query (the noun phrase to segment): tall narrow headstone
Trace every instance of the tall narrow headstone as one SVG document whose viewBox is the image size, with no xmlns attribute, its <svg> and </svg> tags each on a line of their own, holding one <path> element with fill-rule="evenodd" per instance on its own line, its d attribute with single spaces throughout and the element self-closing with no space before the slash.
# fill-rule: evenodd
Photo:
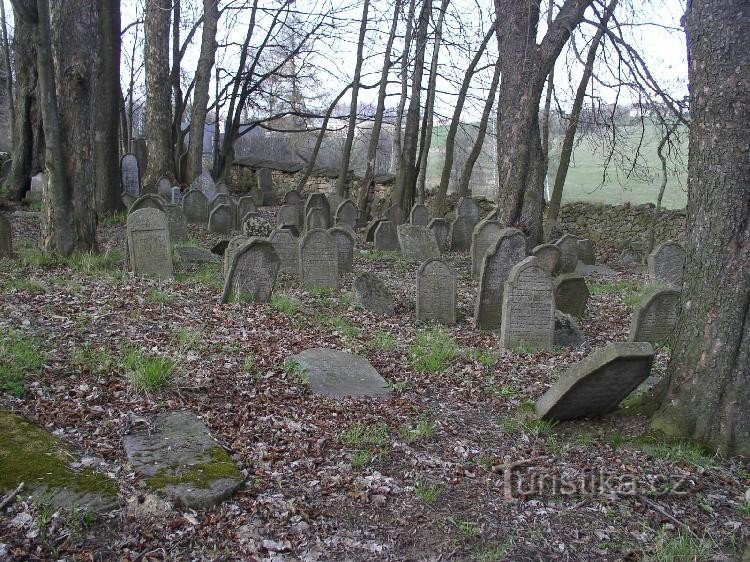
<svg viewBox="0 0 750 562">
<path fill-rule="evenodd" d="M 596 255 L 594 247 L 592 242 L 588 239 L 580 239 L 577 241 L 578 247 L 578 260 L 584 264 L 589 265 L 594 265 L 596 262 Z"/>
<path fill-rule="evenodd" d="M 342 201 L 336 210 L 335 217 L 335 225 L 343 225 L 347 226 L 353 230 L 356 225 L 358 211 L 357 207 L 352 200 L 348 199 Z"/>
<path fill-rule="evenodd" d="M 136 198 L 140 196 L 141 192 L 140 171 L 138 161 L 135 155 L 131 153 L 124 154 L 120 161 L 121 184 L 122 192 L 130 195 Z"/>
<path fill-rule="evenodd" d="M 227 235 L 233 231 L 235 224 L 234 214 L 232 208 L 228 205 L 221 204 L 211 210 L 209 216 L 208 227 L 209 231 L 219 234 Z"/>
<path fill-rule="evenodd" d="M 541 244 L 532 249 L 532 255 L 536 257 L 540 266 L 544 268 L 550 275 L 556 270 L 559 262 L 561 253 L 559 247 L 553 244 Z"/>
<path fill-rule="evenodd" d="M 440 256 L 440 251 L 437 245 L 433 232 L 425 226 L 421 226 L 409 224 L 402 224 L 397 227 L 397 235 L 400 249 L 403 256 L 407 259 L 421 262 L 431 258 Z"/>
<path fill-rule="evenodd" d="M 299 269 L 301 280 L 304 286 L 336 289 L 338 285 L 338 252 L 335 240 L 327 231 L 320 229 L 311 229 L 300 241 L 300 265 Z"/>
<path fill-rule="evenodd" d="M 685 262 L 685 251 L 680 245 L 672 241 L 668 241 L 657 246 L 647 258 L 649 276 L 662 280 L 676 287 L 681 287 L 683 278 L 683 270 Z"/>
<path fill-rule="evenodd" d="M 512 349 L 518 345 L 529 345 L 538 350 L 551 350 L 553 346 L 554 332 L 555 305 L 553 296 L 552 277 L 538 263 L 536 257 L 529 256 L 513 267 L 504 286 L 500 338 L 501 346 L 506 349 Z"/>
<path fill-rule="evenodd" d="M 382 217 L 389 221 L 395 226 L 405 223 L 403 211 L 399 205 L 392 205 L 385 210 Z"/>
<path fill-rule="evenodd" d="M 440 217 L 436 217 L 429 222 L 428 227 L 432 230 L 439 248 L 442 253 L 449 249 L 449 234 L 450 228 L 448 223 L 445 218 Z"/>
<path fill-rule="evenodd" d="M 261 204 L 266 206 L 273 205 L 274 201 L 273 188 L 273 182 L 272 171 L 267 168 L 261 168 L 256 171 L 256 177 L 258 186 L 263 194 L 263 200 Z"/>
<path fill-rule="evenodd" d="M 172 205 L 180 205 L 182 202 L 182 192 L 180 186 L 173 186 L 170 190 L 170 201 Z"/>
<path fill-rule="evenodd" d="M 428 209 L 425 205 L 421 204 L 415 204 L 412 208 L 410 214 L 410 224 L 418 226 L 428 226 L 430 219 L 430 214 Z"/>
<path fill-rule="evenodd" d="M 287 226 L 294 226 L 299 227 L 300 225 L 298 208 L 294 205 L 288 204 L 283 204 L 277 212 L 277 218 L 276 223 L 278 227 Z"/>
<path fill-rule="evenodd" d="M 255 200 L 250 196 L 244 196 L 239 199 L 237 206 L 237 215 L 240 220 L 244 219 L 245 215 L 249 213 L 257 213 L 257 206 Z"/>
<path fill-rule="evenodd" d="M 267 302 L 272 292 L 280 264 L 280 260 L 272 245 L 269 241 L 258 238 L 253 238 L 238 249 L 234 255 L 225 283 L 222 302 L 226 303 L 234 297 L 244 298 L 254 302 Z"/>
<path fill-rule="evenodd" d="M 377 227 L 381 222 L 384 222 L 384 219 L 380 218 L 376 218 L 371 221 L 367 226 L 365 230 L 365 242 L 374 242 L 374 238 Z"/>
<path fill-rule="evenodd" d="M 330 225 L 329 223 L 331 211 L 328 200 L 323 193 L 313 193 L 308 196 L 304 206 L 304 217 L 307 219 L 309 211 L 314 208 L 320 209 L 325 217 L 325 225 L 323 228 L 327 229 Z M 306 223 L 304 228 L 309 229 L 308 225 Z"/>
<path fill-rule="evenodd" d="M 480 208 L 476 201 L 470 197 L 461 197 L 457 203 L 456 208 L 456 216 L 459 217 L 459 216 L 467 218 L 474 224 L 478 223 L 480 218 Z"/>
<path fill-rule="evenodd" d="M 585 312 L 587 302 L 590 295 L 584 276 L 578 273 L 566 273 L 558 276 L 555 281 L 554 290 L 556 308 L 565 313 L 570 314 L 576 317 L 582 317 Z"/>
<path fill-rule="evenodd" d="M 476 223 L 469 218 L 461 216 L 457 216 L 450 224 L 449 239 L 450 237 L 450 246 L 452 251 L 465 251 L 470 249 L 473 230 L 476 224 Z"/>
<path fill-rule="evenodd" d="M 209 209 L 209 203 L 204 193 L 199 190 L 191 189 L 184 194 L 182 204 L 183 212 L 188 223 L 193 224 L 199 224 L 206 225 L 208 221 Z"/>
<path fill-rule="evenodd" d="M 248 196 L 252 197 L 255 203 L 258 207 L 264 206 L 265 195 L 261 189 L 257 186 L 254 186 L 249 189 Z"/>
<path fill-rule="evenodd" d="M 491 220 L 482 220 L 475 227 L 472 236 L 471 248 L 472 266 L 472 276 L 476 278 L 479 277 L 481 265 L 488 248 L 492 247 L 499 238 L 504 229 L 500 222 Z"/>
<path fill-rule="evenodd" d="M 268 238 L 273 245 L 276 252 L 280 259 L 280 272 L 294 275 L 298 275 L 299 267 L 299 240 L 287 229 L 275 229 Z"/>
<path fill-rule="evenodd" d="M 181 207 L 177 205 L 164 205 L 164 211 L 167 215 L 171 242 L 182 241 L 187 239 L 187 222 Z"/>
<path fill-rule="evenodd" d="M 203 170 L 201 174 L 194 180 L 190 186 L 191 189 L 196 189 L 204 194 L 210 204 L 218 193 L 218 192 L 214 181 L 210 174 L 207 170 Z"/>
<path fill-rule="evenodd" d="M 339 274 L 352 272 L 353 254 L 355 243 L 355 237 L 347 227 L 333 227 L 327 231 L 333 236 L 336 243 L 338 255 L 338 266 Z"/>
<path fill-rule="evenodd" d="M 556 241 L 555 244 L 560 250 L 560 258 L 557 271 L 560 273 L 571 273 L 575 271 L 578 260 L 578 239 L 574 236 L 570 234 L 566 234 Z"/>
<path fill-rule="evenodd" d="M 306 229 L 310 230 L 315 229 L 326 229 L 329 219 L 326 215 L 325 210 L 317 207 L 313 207 L 308 210 L 306 218 Z"/>
<path fill-rule="evenodd" d="M 379 222 L 375 230 L 374 239 L 374 244 L 376 249 L 386 251 L 394 251 L 399 249 L 399 246 L 396 227 L 392 222 L 387 220 Z"/>
<path fill-rule="evenodd" d="M 670 344 L 672 336 L 680 311 L 681 291 L 671 288 L 664 288 L 644 297 L 634 314 L 631 323 L 628 341 L 648 342 L 654 345 Z"/>
<path fill-rule="evenodd" d="M 162 278 L 173 278 L 173 268 L 170 243 L 168 220 L 164 212 L 150 208 L 144 208 L 129 214 L 127 218 L 127 240 L 131 267 L 134 274 L 140 276 L 156 276 Z"/>
<path fill-rule="evenodd" d="M 455 324 L 456 318 L 456 283 L 457 277 L 455 271 L 443 260 L 439 258 L 432 258 L 422 263 L 417 274 L 417 288 L 416 311 L 417 321 L 435 321 L 447 325 Z"/>
<path fill-rule="evenodd" d="M 13 257 L 12 244 L 12 230 L 10 221 L 2 214 L 0 214 L 0 257 L 5 257 L 9 258 Z"/>
</svg>

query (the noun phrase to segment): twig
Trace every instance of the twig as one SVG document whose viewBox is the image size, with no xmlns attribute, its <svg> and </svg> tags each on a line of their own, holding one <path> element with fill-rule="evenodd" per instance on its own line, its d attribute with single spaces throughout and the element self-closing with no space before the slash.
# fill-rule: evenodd
<svg viewBox="0 0 750 562">
<path fill-rule="evenodd" d="M 685 529 L 694 537 L 699 540 L 701 539 L 692 531 L 688 525 L 681 521 L 677 519 L 666 511 L 662 506 L 657 503 L 652 501 L 645 497 L 641 496 L 640 498 L 650 507 Z"/>
<path fill-rule="evenodd" d="M 16 489 L 9 493 L 0 503 L 0 511 L 1 511 L 14 500 L 16 496 L 20 493 L 24 486 L 24 482 L 21 482 L 16 488 Z"/>
</svg>

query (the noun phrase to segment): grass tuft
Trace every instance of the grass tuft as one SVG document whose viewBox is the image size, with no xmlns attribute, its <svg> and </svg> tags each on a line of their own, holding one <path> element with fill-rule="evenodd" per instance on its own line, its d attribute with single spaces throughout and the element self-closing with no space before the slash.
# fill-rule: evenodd
<svg viewBox="0 0 750 562">
<path fill-rule="evenodd" d="M 26 379 L 29 374 L 35 374 L 40 371 L 44 363 L 44 357 L 40 349 L 38 340 L 15 330 L 9 330 L 8 332 L 0 334 L 0 391 L 19 397 L 25 393 L 26 387 Z"/>
<path fill-rule="evenodd" d="M 146 393 L 160 390 L 172 383 L 174 377 L 175 363 L 171 358 L 155 355 L 147 355 L 138 350 L 129 350 L 123 358 L 123 365 L 130 382 L 137 391 Z"/>
<path fill-rule="evenodd" d="M 434 505 L 442 494 L 442 486 L 438 484 L 432 485 L 422 482 L 418 482 L 415 487 L 415 493 L 418 499 L 423 503 L 429 505 Z"/>
<path fill-rule="evenodd" d="M 270 304 L 272 309 L 292 317 L 299 309 L 300 303 L 295 299 L 283 294 L 275 295 L 271 298 Z"/>
<path fill-rule="evenodd" d="M 408 354 L 411 367 L 419 371 L 432 372 L 442 372 L 447 366 L 449 361 L 453 359 L 457 355 L 458 347 L 452 336 L 440 328 L 436 327 L 426 330 L 422 330 L 417 333 L 415 344 L 410 347 Z"/>
<path fill-rule="evenodd" d="M 390 333 L 384 330 L 379 330 L 374 333 L 369 345 L 370 348 L 375 350 L 388 352 L 393 350 L 395 347 L 396 341 L 394 336 Z"/>
</svg>

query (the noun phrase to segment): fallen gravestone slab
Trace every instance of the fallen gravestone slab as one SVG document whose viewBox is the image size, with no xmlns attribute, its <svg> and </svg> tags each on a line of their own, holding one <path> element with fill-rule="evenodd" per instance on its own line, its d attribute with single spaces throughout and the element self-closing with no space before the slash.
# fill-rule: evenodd
<svg viewBox="0 0 750 562">
<path fill-rule="evenodd" d="M 175 248 L 175 254 L 180 260 L 191 263 L 217 263 L 220 261 L 217 255 L 207 249 L 190 246 L 181 246 Z"/>
<path fill-rule="evenodd" d="M 393 298 L 385 284 L 377 275 L 367 272 L 363 272 L 355 278 L 353 284 L 354 304 L 377 315 L 391 316 L 395 314 Z"/>
<path fill-rule="evenodd" d="M 584 349 L 591 349 L 575 318 L 558 310 L 555 310 L 554 329 L 554 346 L 558 346 L 573 349 L 583 348 Z"/>
<path fill-rule="evenodd" d="M 536 412 L 539 417 L 546 420 L 563 421 L 579 418 L 603 415 L 612 411 L 649 376 L 655 351 L 649 343 L 621 343 L 611 344 L 595 351 L 582 361 L 568 369 L 561 377 L 536 403 Z"/>
<path fill-rule="evenodd" d="M 316 394 L 336 398 L 363 396 L 377 397 L 389 394 L 387 383 L 365 358 L 345 352 L 322 348 L 312 348 L 291 357 L 304 371 L 309 382 L 310 390 Z"/>
<path fill-rule="evenodd" d="M 159 414 L 153 420 L 152 427 L 136 431 L 124 436 L 123 443 L 129 461 L 139 476 L 144 479 L 146 487 L 167 497 L 188 508 L 207 509 L 228 498 L 242 483 L 241 474 L 224 449 L 214 440 L 205 424 L 191 412 L 178 411 Z"/>
<path fill-rule="evenodd" d="M 670 343 L 680 310 L 681 291 L 670 288 L 666 288 L 657 291 L 643 298 L 632 319 L 628 340 L 632 342 L 648 342 L 653 345 Z"/>
</svg>

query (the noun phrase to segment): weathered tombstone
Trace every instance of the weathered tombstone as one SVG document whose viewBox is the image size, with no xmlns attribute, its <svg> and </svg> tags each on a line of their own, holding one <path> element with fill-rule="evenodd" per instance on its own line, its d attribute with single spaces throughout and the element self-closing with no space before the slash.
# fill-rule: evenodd
<svg viewBox="0 0 750 562">
<path fill-rule="evenodd" d="M 243 220 L 245 216 L 249 213 L 257 213 L 257 208 L 255 200 L 250 196 L 244 196 L 239 199 L 237 206 L 237 215 L 240 220 Z"/>
<path fill-rule="evenodd" d="M 558 265 L 557 272 L 562 273 L 571 273 L 575 271 L 578 260 L 578 240 L 574 235 L 566 234 L 554 243 L 560 250 L 560 258 Z"/>
<path fill-rule="evenodd" d="M 157 194 L 164 198 L 168 201 L 171 199 L 172 187 L 170 180 L 165 177 L 159 179 L 157 186 Z"/>
<path fill-rule="evenodd" d="M 274 229 L 270 222 L 256 214 L 249 213 L 244 218 L 242 222 L 242 232 L 247 236 L 252 236 L 265 237 L 269 236 Z"/>
<path fill-rule="evenodd" d="M 234 217 L 234 213 L 232 209 L 229 205 L 219 205 L 212 209 L 209 215 L 208 227 L 209 231 L 219 234 L 230 234 L 233 230 L 235 222 Z"/>
<path fill-rule="evenodd" d="M 312 348 L 290 357 L 306 374 L 310 390 L 316 394 L 334 398 L 365 396 L 372 397 L 387 396 L 389 392 L 387 383 L 365 358 L 350 353 L 323 348 Z"/>
<path fill-rule="evenodd" d="M 209 207 L 212 209 L 221 204 L 227 204 L 225 205 L 235 206 L 234 200 L 232 198 L 229 194 L 222 193 L 218 193 L 211 202 Z"/>
<path fill-rule="evenodd" d="M 338 255 L 338 268 L 339 274 L 352 272 L 353 253 L 355 244 L 355 237 L 347 227 L 333 227 L 327 231 L 333 236 L 336 244 Z"/>
<path fill-rule="evenodd" d="M 402 254 L 406 259 L 417 261 L 424 261 L 431 258 L 440 256 L 440 251 L 432 231 L 425 226 L 421 226 L 409 224 L 402 224 L 397 227 L 397 234 L 399 246 Z"/>
<path fill-rule="evenodd" d="M 313 207 L 308 210 L 305 223 L 306 229 L 310 230 L 315 229 L 326 229 L 329 221 L 329 217 L 327 217 L 324 209 Z"/>
<path fill-rule="evenodd" d="M 671 288 L 664 288 L 657 291 L 643 298 L 632 319 L 628 340 L 632 342 L 648 342 L 654 345 L 671 343 L 671 338 L 679 315 L 681 294 L 679 290 Z"/>
<path fill-rule="evenodd" d="M 307 287 L 315 287 L 336 289 L 338 285 L 338 252 L 335 240 L 327 231 L 320 229 L 312 229 L 307 232 L 300 242 L 300 262 L 299 271 L 302 283 Z"/>
<path fill-rule="evenodd" d="M 129 210 L 137 199 L 136 197 L 129 193 L 125 193 L 124 191 L 121 195 L 121 199 L 124 206 L 126 210 Z"/>
<path fill-rule="evenodd" d="M 198 190 L 204 194 L 209 203 L 211 203 L 217 194 L 216 186 L 213 179 L 207 170 L 203 170 L 201 174 L 191 183 L 190 188 Z"/>
<path fill-rule="evenodd" d="M 174 249 L 175 254 L 179 260 L 190 263 L 216 263 L 220 260 L 214 253 L 204 248 L 192 246 L 179 246 Z"/>
<path fill-rule="evenodd" d="M 668 241 L 657 246 L 647 258 L 649 276 L 666 281 L 676 287 L 681 287 L 683 278 L 683 270 L 685 262 L 685 251 L 680 245 L 672 241 Z"/>
<path fill-rule="evenodd" d="M 329 225 L 335 225 L 335 215 L 338 208 L 340 204 L 345 200 L 340 196 L 336 193 L 330 193 L 326 195 L 329 205 L 330 212 L 331 214 L 329 218 Z"/>
<path fill-rule="evenodd" d="M 477 223 L 472 234 L 471 248 L 472 266 L 472 276 L 476 278 L 479 276 L 483 259 L 488 249 L 494 245 L 502 233 L 504 229 L 500 222 L 491 220 L 484 220 Z"/>
<path fill-rule="evenodd" d="M 394 251 L 399 249 L 399 245 L 396 227 L 391 221 L 386 220 L 379 222 L 375 230 L 374 239 L 375 248 L 379 250 L 390 251 Z"/>
<path fill-rule="evenodd" d="M 26 194 L 24 198 L 26 202 L 39 202 L 43 200 L 44 191 L 47 185 L 47 177 L 44 172 L 40 172 L 31 177 L 30 189 Z"/>
<path fill-rule="evenodd" d="M 536 403 L 536 414 L 543 419 L 553 421 L 564 421 L 579 418 L 604 415 L 612 411 L 649 376 L 654 356 L 654 351 L 651 345 L 645 342 L 631 343 L 619 342 L 596 350 L 582 361 L 568 369 Z"/>
<path fill-rule="evenodd" d="M 171 242 L 180 241 L 187 239 L 187 222 L 181 207 L 177 205 L 164 205 L 164 211 L 167 215 Z"/>
<path fill-rule="evenodd" d="M 283 199 L 283 203 L 286 204 L 294 205 L 298 207 L 303 207 L 303 198 L 297 190 L 292 189 L 286 192 Z"/>
<path fill-rule="evenodd" d="M 448 249 L 449 234 L 450 228 L 448 223 L 445 218 L 440 217 L 436 217 L 429 222 L 428 227 L 432 230 L 439 248 L 441 252 L 447 251 Z"/>
<path fill-rule="evenodd" d="M 6 257 L 11 258 L 13 257 L 12 242 L 12 230 L 10 221 L 2 214 L 0 214 L 0 257 Z"/>
<path fill-rule="evenodd" d="M 352 229 L 354 229 L 356 225 L 358 210 L 356 205 L 349 199 L 343 200 L 336 210 L 335 217 L 335 225 L 345 225 Z"/>
<path fill-rule="evenodd" d="M 290 225 L 299 227 L 299 210 L 295 205 L 289 204 L 284 204 L 278 209 L 276 221 L 277 226 L 281 227 L 286 225 Z"/>
<path fill-rule="evenodd" d="M 594 265 L 596 262 L 596 256 L 594 247 L 592 242 L 588 239 L 580 239 L 577 241 L 578 249 L 578 260 L 584 264 L 589 265 Z"/>
<path fill-rule="evenodd" d="M 392 205 L 386 209 L 383 214 L 383 218 L 388 221 L 389 221 L 395 226 L 401 225 L 405 222 L 404 218 L 404 214 L 400 206 L 396 204 L 397 205 Z"/>
<path fill-rule="evenodd" d="M 377 315 L 390 316 L 395 314 L 393 298 L 383 281 L 375 274 L 368 272 L 363 272 L 354 279 L 353 286 L 354 304 Z"/>
<path fill-rule="evenodd" d="M 476 201 L 470 197 L 461 197 L 457 203 L 455 211 L 457 217 L 464 217 L 469 219 L 474 224 L 478 223 L 480 218 L 480 208 Z"/>
<path fill-rule="evenodd" d="M 457 277 L 455 272 L 446 262 L 439 258 L 432 258 L 422 263 L 417 274 L 417 288 L 416 311 L 417 321 L 435 321 L 447 325 L 453 325 L 456 320 L 456 285 Z"/>
<path fill-rule="evenodd" d="M 280 259 L 280 272 L 298 275 L 299 261 L 299 241 L 288 229 L 276 229 L 270 234 L 269 239 Z"/>
<path fill-rule="evenodd" d="M 131 153 L 124 154 L 120 161 L 121 187 L 123 192 L 136 198 L 140 196 L 141 192 L 141 188 L 139 164 L 135 155 Z"/>
<path fill-rule="evenodd" d="M 504 286 L 512 268 L 526 257 L 526 241 L 522 231 L 512 228 L 506 228 L 492 247 L 488 249 L 484 257 L 480 274 L 479 289 L 476 301 L 474 318 L 477 328 L 481 330 L 495 330 L 499 328 L 502 320 L 502 309 Z"/>
<path fill-rule="evenodd" d="M 632 247 L 627 247 L 620 253 L 619 259 L 622 265 L 629 266 L 637 266 L 641 265 L 643 258 L 642 253 L 638 250 Z"/>
<path fill-rule="evenodd" d="M 267 168 L 260 168 L 256 170 L 256 177 L 258 188 L 262 191 L 263 195 L 262 205 L 268 206 L 274 204 L 273 187 L 273 182 L 272 171 Z"/>
<path fill-rule="evenodd" d="M 473 230 L 476 224 L 477 223 L 466 217 L 458 216 L 450 224 L 449 239 L 450 237 L 450 246 L 452 251 L 465 251 L 470 249 Z"/>
<path fill-rule="evenodd" d="M 202 191 L 194 189 L 190 189 L 184 194 L 182 204 L 183 212 L 188 223 L 193 224 L 199 224 L 206 225 L 208 221 L 209 209 L 209 204 L 207 199 Z"/>
<path fill-rule="evenodd" d="M 170 201 L 172 205 L 180 205 L 182 202 L 182 192 L 180 186 L 173 186 L 170 190 Z"/>
<path fill-rule="evenodd" d="M 557 268 L 561 254 L 559 247 L 553 244 L 542 244 L 533 248 L 532 255 L 536 257 L 539 263 L 549 274 L 553 274 Z"/>
<path fill-rule="evenodd" d="M 220 182 L 215 184 L 216 193 L 219 194 L 229 194 L 229 190 L 227 185 L 222 182 Z"/>
<path fill-rule="evenodd" d="M 226 303 L 233 298 L 244 298 L 254 302 L 268 302 L 280 267 L 280 259 L 273 246 L 269 241 L 259 238 L 252 238 L 235 252 L 225 282 L 222 302 Z"/>
<path fill-rule="evenodd" d="M 585 312 L 587 302 L 590 295 L 584 276 L 578 273 L 567 273 L 558 276 L 555 281 L 554 290 L 556 308 L 565 313 L 570 314 L 576 317 L 582 317 Z"/>
<path fill-rule="evenodd" d="M 575 318 L 558 310 L 555 310 L 555 320 L 554 345 L 574 349 L 583 348 L 590 349 L 590 346 L 587 342 Z"/>
<path fill-rule="evenodd" d="M 224 260 L 223 261 L 223 273 L 225 282 L 228 278 L 230 269 L 233 262 L 234 256 L 240 248 L 246 244 L 250 239 L 250 237 L 242 235 L 236 235 L 229 240 L 223 253 Z"/>
<path fill-rule="evenodd" d="M 173 272 L 168 221 L 166 214 L 158 209 L 144 208 L 131 213 L 127 216 L 127 238 L 131 268 L 135 275 L 157 276 L 163 278 L 173 278 Z"/>
<path fill-rule="evenodd" d="M 248 196 L 252 197 L 257 207 L 264 206 L 265 193 L 264 195 L 263 191 L 258 187 L 254 186 L 249 189 Z"/>
<path fill-rule="evenodd" d="M 553 346 L 555 308 L 552 287 L 552 277 L 537 263 L 537 258 L 529 256 L 513 267 L 504 286 L 500 338 L 501 347 L 511 349 L 518 345 L 529 345 L 538 350 L 551 350 Z"/>
<path fill-rule="evenodd" d="M 421 204 L 414 204 L 410 212 L 410 224 L 418 226 L 428 226 L 430 219 L 430 214 L 428 209 L 425 205 Z"/>
<path fill-rule="evenodd" d="M 372 220 L 367 226 L 365 230 L 365 242 L 374 242 L 374 236 L 378 225 L 385 220 L 381 218 L 377 218 Z"/>
<path fill-rule="evenodd" d="M 166 202 L 158 195 L 150 193 L 146 193 L 135 200 L 129 208 L 129 213 L 131 213 L 141 209 L 148 208 L 156 209 L 165 212 Z"/>
<path fill-rule="evenodd" d="M 313 193 L 308 196 L 304 206 L 304 216 L 306 220 L 309 212 L 313 208 L 317 208 L 322 210 L 326 220 L 325 226 L 321 227 L 326 229 L 329 227 L 330 213 L 331 215 L 330 206 L 328 200 L 323 193 Z M 306 230 L 311 228 L 305 223 Z"/>
</svg>

